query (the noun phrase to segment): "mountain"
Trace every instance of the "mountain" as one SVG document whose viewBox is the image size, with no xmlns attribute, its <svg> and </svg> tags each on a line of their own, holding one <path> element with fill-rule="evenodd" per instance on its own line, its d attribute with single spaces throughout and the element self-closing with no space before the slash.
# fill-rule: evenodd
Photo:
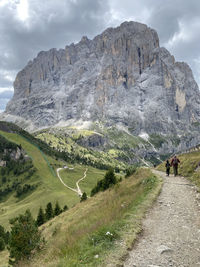
<svg viewBox="0 0 200 267">
<path fill-rule="evenodd" d="M 200 93 L 190 68 L 186 63 L 176 62 L 173 56 L 164 48 L 159 47 L 159 39 L 156 31 L 143 24 L 135 22 L 125 22 L 116 28 L 109 28 L 92 40 L 84 36 L 79 43 L 70 45 L 60 50 L 52 49 L 48 51 L 39 53 L 36 58 L 29 62 L 25 68 L 17 74 L 14 84 L 14 96 L 7 106 L 3 119 L 12 120 L 19 123 L 26 120 L 26 127 L 32 123 L 32 129 L 59 125 L 73 125 L 79 122 L 89 126 L 93 122 L 100 122 L 109 127 L 113 126 L 122 127 L 131 134 L 148 139 L 150 135 L 175 136 L 181 139 L 176 150 L 185 149 L 200 143 L 200 138 L 198 134 L 200 127 Z M 172 152 L 173 144 L 166 143 L 162 150 Z"/>
</svg>

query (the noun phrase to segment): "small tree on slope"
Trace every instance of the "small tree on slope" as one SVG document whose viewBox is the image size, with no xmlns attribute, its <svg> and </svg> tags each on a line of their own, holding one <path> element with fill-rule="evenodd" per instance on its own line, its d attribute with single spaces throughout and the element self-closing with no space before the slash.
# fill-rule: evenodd
<svg viewBox="0 0 200 267">
<path fill-rule="evenodd" d="M 46 212 L 45 215 L 46 219 L 49 220 L 54 217 L 53 208 L 52 209 L 52 204 L 53 203 L 49 202 L 46 207 L 45 212 Z"/>
<path fill-rule="evenodd" d="M 37 226 L 39 226 L 43 224 L 44 224 L 45 220 L 45 215 L 43 211 L 42 207 L 40 207 L 37 218 L 36 222 Z"/>
<path fill-rule="evenodd" d="M 55 216 L 58 216 L 62 211 L 59 205 L 58 201 L 57 201 L 55 206 L 54 213 Z"/>
<path fill-rule="evenodd" d="M 8 248 L 10 252 L 10 263 L 12 264 L 24 259 L 28 259 L 33 251 L 39 248 L 40 244 L 40 241 L 41 237 L 38 228 L 35 224 L 35 222 L 29 210 L 27 210 L 24 215 L 21 215 L 10 222 L 12 225 L 10 235 L 9 246 Z M 15 261 L 12 261 L 13 257 Z"/>
</svg>

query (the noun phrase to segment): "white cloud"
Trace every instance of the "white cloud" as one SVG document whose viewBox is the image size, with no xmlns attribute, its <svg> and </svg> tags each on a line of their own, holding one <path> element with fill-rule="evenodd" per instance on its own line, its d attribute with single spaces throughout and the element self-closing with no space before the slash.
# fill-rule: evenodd
<svg viewBox="0 0 200 267">
<path fill-rule="evenodd" d="M 20 0 L 18 4 L 17 5 L 17 12 L 19 19 L 23 21 L 23 22 L 28 19 L 29 15 L 28 2 L 28 0 Z"/>
<path fill-rule="evenodd" d="M 6 91 L 9 91 L 14 92 L 14 88 L 12 87 L 0 87 L 0 93 L 2 93 Z"/>
</svg>

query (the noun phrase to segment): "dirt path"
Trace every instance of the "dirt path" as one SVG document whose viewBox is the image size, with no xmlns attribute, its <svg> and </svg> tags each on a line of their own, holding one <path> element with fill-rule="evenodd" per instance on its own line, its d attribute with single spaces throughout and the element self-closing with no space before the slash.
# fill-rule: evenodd
<svg viewBox="0 0 200 267">
<path fill-rule="evenodd" d="M 87 167 L 84 173 L 84 176 L 77 181 L 76 184 L 77 189 L 72 188 L 65 184 L 60 176 L 59 172 L 61 172 L 59 171 L 67 168 L 58 168 L 57 171 L 57 175 L 63 185 L 69 189 L 76 193 L 80 196 L 82 196 L 82 192 L 79 186 L 79 182 L 83 180 L 84 179 L 85 179 L 88 168 L 87 170 Z"/>
<path fill-rule="evenodd" d="M 81 178 L 76 182 L 77 190 L 79 195 L 82 196 L 82 192 L 79 186 L 79 184 L 84 178 L 85 180 L 85 178 L 87 174 L 88 169 L 86 167 L 85 173 L 84 171 L 84 176 Z"/>
<path fill-rule="evenodd" d="M 164 180 L 163 189 L 154 206 L 147 214 L 143 224 L 144 231 L 136 243 L 127 260 L 124 264 L 125 267 L 184 267 L 200 267 L 200 193 L 197 194 L 196 187 L 191 184 L 184 178 L 179 176 L 177 177 L 166 177 L 164 173 L 153 171 L 157 174 L 161 175 Z"/>
</svg>

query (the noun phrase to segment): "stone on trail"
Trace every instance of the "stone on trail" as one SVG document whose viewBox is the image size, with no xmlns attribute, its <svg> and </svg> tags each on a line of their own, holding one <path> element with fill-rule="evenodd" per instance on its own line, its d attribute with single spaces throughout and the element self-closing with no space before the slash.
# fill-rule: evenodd
<svg viewBox="0 0 200 267">
<path fill-rule="evenodd" d="M 168 252 L 172 252 L 173 250 L 170 248 L 164 245 L 162 245 L 158 247 L 157 251 L 161 254 Z"/>
</svg>

